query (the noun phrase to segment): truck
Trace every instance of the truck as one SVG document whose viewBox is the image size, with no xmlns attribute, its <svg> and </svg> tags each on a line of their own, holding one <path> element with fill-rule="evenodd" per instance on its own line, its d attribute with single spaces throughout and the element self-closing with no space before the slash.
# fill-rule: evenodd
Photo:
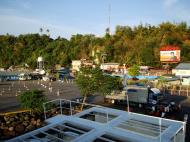
<svg viewBox="0 0 190 142">
<path fill-rule="evenodd" d="M 147 86 L 129 85 L 121 91 L 113 91 L 110 95 L 106 95 L 105 98 L 105 102 L 117 104 L 127 104 L 127 97 L 130 104 L 136 104 L 140 107 L 142 107 L 144 105 L 155 105 L 160 101 L 162 100 L 163 96 L 160 91 L 160 90 L 156 88 L 152 88 L 148 86 Z"/>
</svg>

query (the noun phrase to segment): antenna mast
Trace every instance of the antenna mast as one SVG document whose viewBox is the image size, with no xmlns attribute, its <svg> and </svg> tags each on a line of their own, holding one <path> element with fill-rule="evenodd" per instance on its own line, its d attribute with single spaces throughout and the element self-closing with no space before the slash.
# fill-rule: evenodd
<svg viewBox="0 0 190 142">
<path fill-rule="evenodd" d="M 109 13 L 108 20 L 109 24 L 108 22 L 109 26 L 108 24 L 109 33 L 109 35 L 111 30 L 110 23 L 111 19 L 110 15 L 111 11 L 111 4 L 109 3 L 108 11 Z"/>
</svg>

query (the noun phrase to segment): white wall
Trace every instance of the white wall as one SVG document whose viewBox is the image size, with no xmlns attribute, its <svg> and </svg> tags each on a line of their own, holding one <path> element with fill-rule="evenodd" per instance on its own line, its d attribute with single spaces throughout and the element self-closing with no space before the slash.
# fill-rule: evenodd
<svg viewBox="0 0 190 142">
<path fill-rule="evenodd" d="M 172 74 L 174 74 L 176 76 L 190 76 L 190 70 L 184 70 L 172 69 Z"/>
<path fill-rule="evenodd" d="M 112 63 L 114 64 L 108 63 L 110 64 L 104 63 L 100 65 L 100 69 L 105 70 L 113 69 L 117 69 L 119 66 L 119 62 L 118 64 Z"/>
<path fill-rule="evenodd" d="M 74 70 L 79 71 L 82 63 L 81 64 L 81 60 L 73 60 L 72 63 L 72 70 Z"/>
</svg>

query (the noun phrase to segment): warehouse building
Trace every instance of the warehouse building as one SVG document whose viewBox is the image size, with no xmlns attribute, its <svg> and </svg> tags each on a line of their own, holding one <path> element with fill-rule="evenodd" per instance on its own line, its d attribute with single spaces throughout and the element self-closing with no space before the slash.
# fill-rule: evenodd
<svg viewBox="0 0 190 142">
<path fill-rule="evenodd" d="M 183 77 L 189 77 L 190 75 L 190 63 L 180 63 L 180 64 L 175 67 L 177 68 L 172 69 L 172 74 L 176 75 L 174 76 Z"/>
</svg>

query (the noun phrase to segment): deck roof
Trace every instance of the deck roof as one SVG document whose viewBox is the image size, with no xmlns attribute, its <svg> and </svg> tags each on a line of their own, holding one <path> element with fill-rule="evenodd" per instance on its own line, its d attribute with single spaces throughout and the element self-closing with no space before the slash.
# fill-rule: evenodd
<svg viewBox="0 0 190 142">
<path fill-rule="evenodd" d="M 76 114 L 67 116 L 65 115 L 58 115 L 50 118 L 45 121 L 49 124 L 48 125 L 10 140 L 7 142 L 28 141 L 50 141 L 77 142 L 117 142 L 115 141 L 122 142 L 170 142 L 173 137 L 180 132 L 181 138 L 180 136 L 181 141 L 179 142 L 184 142 L 184 127 L 185 123 L 183 122 L 161 118 L 144 115 L 140 114 L 113 109 L 105 107 L 96 107 L 96 106 Z"/>
</svg>

